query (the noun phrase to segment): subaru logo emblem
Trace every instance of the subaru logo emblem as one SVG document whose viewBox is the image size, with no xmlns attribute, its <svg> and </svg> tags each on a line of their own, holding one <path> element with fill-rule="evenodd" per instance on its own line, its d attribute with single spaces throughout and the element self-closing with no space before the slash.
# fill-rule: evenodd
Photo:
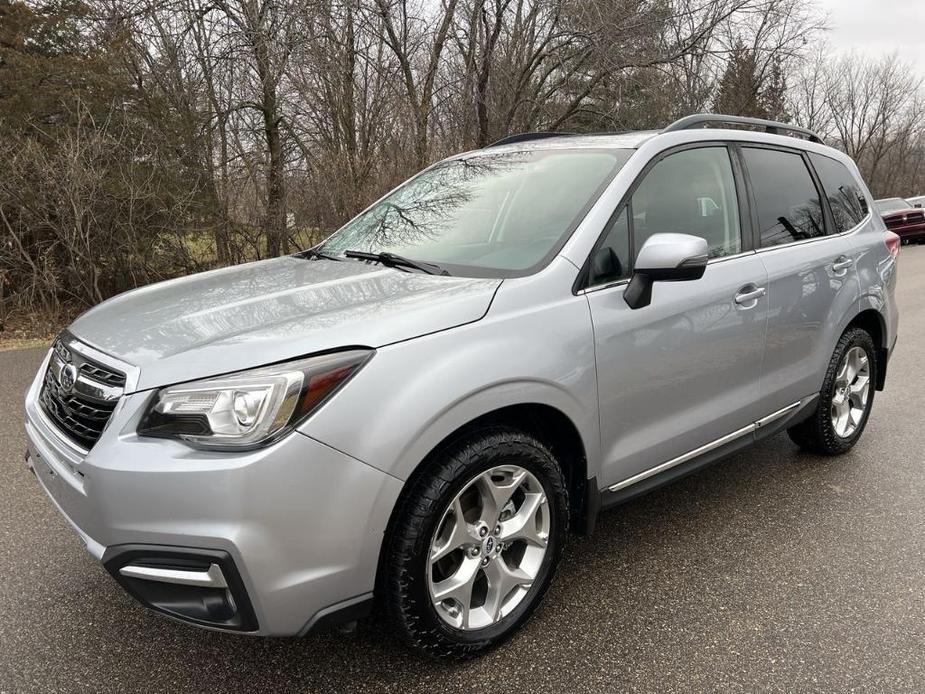
<svg viewBox="0 0 925 694">
<path fill-rule="evenodd" d="M 489 536 L 485 542 L 485 554 L 489 554 L 493 551 L 495 542 L 493 537 Z"/>
<path fill-rule="evenodd" d="M 73 364 L 65 364 L 60 370 L 58 378 L 59 384 L 63 390 L 68 392 L 72 390 L 77 380 L 77 367 Z"/>
</svg>

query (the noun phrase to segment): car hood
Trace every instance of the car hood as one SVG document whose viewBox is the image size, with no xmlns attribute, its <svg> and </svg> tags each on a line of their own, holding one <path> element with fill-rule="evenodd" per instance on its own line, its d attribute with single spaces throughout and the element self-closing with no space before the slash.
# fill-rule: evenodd
<svg viewBox="0 0 925 694">
<path fill-rule="evenodd" d="M 255 367 L 326 350 L 349 346 L 377 347 L 476 321 L 485 315 L 501 280 L 434 276 L 355 261 L 311 260 L 290 256 L 226 268 L 150 285 L 109 299 L 79 317 L 69 330 L 76 338 L 139 369 L 138 390 Z"/>
</svg>

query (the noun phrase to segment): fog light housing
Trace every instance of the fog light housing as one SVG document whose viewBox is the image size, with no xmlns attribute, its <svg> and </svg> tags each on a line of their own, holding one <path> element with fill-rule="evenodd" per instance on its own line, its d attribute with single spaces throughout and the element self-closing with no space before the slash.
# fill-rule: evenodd
<svg viewBox="0 0 925 694">
<path fill-rule="evenodd" d="M 257 622 L 243 583 L 230 555 L 223 551 L 179 548 L 150 545 L 129 545 L 109 547 L 103 557 L 103 565 L 128 593 L 146 607 L 180 620 L 204 626 L 237 631 L 253 631 L 257 629 Z"/>
</svg>

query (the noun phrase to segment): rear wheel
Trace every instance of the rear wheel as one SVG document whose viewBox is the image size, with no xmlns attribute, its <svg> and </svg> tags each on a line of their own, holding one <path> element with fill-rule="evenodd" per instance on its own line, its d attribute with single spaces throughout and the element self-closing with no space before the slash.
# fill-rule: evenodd
<svg viewBox="0 0 925 694">
<path fill-rule="evenodd" d="M 841 337 L 830 361 L 816 409 L 808 419 L 790 428 L 787 433 L 797 445 L 811 452 L 827 455 L 835 455 L 848 451 L 857 441 L 863 432 L 869 417 L 874 397 L 877 367 L 874 344 L 869 334 L 862 329 L 851 328 Z"/>
<path fill-rule="evenodd" d="M 388 548 L 385 591 L 386 608 L 407 644 L 434 657 L 458 660 L 472 656 L 509 637 L 530 617 L 547 590 L 560 557 L 568 527 L 568 498 L 562 472 L 548 449 L 532 436 L 510 429 L 484 430 L 443 450 L 428 464 L 433 467 L 414 481 L 396 517 Z"/>
</svg>

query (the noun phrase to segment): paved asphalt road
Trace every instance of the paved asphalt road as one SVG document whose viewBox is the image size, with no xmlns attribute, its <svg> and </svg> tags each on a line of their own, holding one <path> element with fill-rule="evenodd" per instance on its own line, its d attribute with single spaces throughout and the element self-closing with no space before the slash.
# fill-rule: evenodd
<svg viewBox="0 0 925 694">
<path fill-rule="evenodd" d="M 902 249 L 899 292 L 902 315 L 899 345 L 891 365 L 886 392 L 878 394 L 868 430 L 852 453 L 834 460 L 799 453 L 785 436 L 778 436 L 695 475 L 604 515 L 593 538 L 573 541 L 545 606 L 517 638 L 478 661 L 450 666 L 426 661 L 397 647 L 384 627 L 366 623 L 352 637 L 326 633 L 299 640 L 270 640 L 205 632 L 151 615 L 132 602 L 91 558 L 50 504 L 22 463 L 21 397 L 40 360 L 41 350 L 0 353 L 0 692 L 39 691 L 340 691 L 435 692 L 660 691 L 925 692 L 925 438 L 922 433 L 925 341 L 925 246 Z"/>
</svg>

